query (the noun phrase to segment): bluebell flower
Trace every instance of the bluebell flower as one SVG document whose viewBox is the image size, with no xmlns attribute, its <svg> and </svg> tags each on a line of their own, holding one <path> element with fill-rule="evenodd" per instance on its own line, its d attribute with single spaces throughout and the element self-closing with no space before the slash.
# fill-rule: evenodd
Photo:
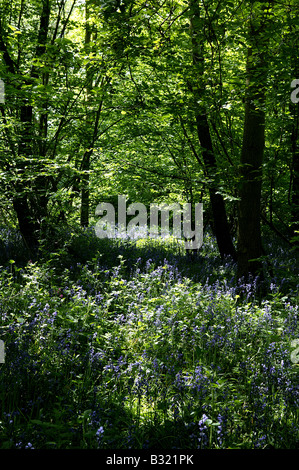
<svg viewBox="0 0 299 470">
<path fill-rule="evenodd" d="M 208 418 L 204 413 L 201 419 L 198 424 L 199 426 L 199 436 L 198 440 L 200 444 L 200 448 L 204 448 L 207 446 L 208 442 L 207 429 L 208 429 L 205 423 L 208 419 Z"/>
<path fill-rule="evenodd" d="M 25 449 L 34 449 L 33 445 L 29 442 L 25 447 Z"/>
<path fill-rule="evenodd" d="M 104 430 L 103 426 L 99 426 L 101 427 L 97 430 L 96 434 L 97 438 L 100 438 L 104 432 Z"/>
</svg>

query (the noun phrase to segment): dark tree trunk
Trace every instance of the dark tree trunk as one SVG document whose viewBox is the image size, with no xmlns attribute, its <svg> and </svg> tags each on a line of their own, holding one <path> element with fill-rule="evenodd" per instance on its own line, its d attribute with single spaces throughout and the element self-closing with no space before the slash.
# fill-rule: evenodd
<svg viewBox="0 0 299 470">
<path fill-rule="evenodd" d="M 292 234 L 295 246 L 298 247 L 299 245 L 299 179 L 299 147 L 298 143 L 299 133 L 299 109 L 298 104 L 291 103 L 291 113 L 293 117 L 293 121 L 291 139 L 292 163 L 292 172 L 291 176 L 292 180 L 291 209 L 291 224 Z"/>
<path fill-rule="evenodd" d="M 245 114 L 240 167 L 240 178 L 238 226 L 238 278 L 244 277 L 262 275 L 262 265 L 260 259 L 263 253 L 262 247 L 260 218 L 261 214 L 260 208 L 262 183 L 262 168 L 265 140 L 265 99 L 266 79 L 265 46 L 264 36 L 265 18 L 263 10 L 253 12 L 249 35 L 250 46 L 248 50 L 246 71 L 247 77 L 245 104 Z"/>
<path fill-rule="evenodd" d="M 15 195 L 13 198 L 13 206 L 17 216 L 20 231 L 23 237 L 23 239 L 29 251 L 34 252 L 38 245 L 38 238 L 39 224 L 36 218 L 34 220 L 34 214 L 31 207 L 29 206 L 28 197 L 29 189 L 26 185 L 26 182 L 22 180 L 22 175 L 24 168 L 23 157 L 30 157 L 32 144 L 32 119 L 33 115 L 32 106 L 26 103 L 21 106 L 20 113 L 20 120 L 22 125 L 22 129 L 20 137 L 19 148 L 18 152 L 20 160 L 18 163 L 18 167 L 21 177 L 15 185 Z"/>
<path fill-rule="evenodd" d="M 21 234 L 28 249 L 34 254 L 39 244 L 38 241 L 41 221 L 45 216 L 47 208 L 47 199 L 45 187 L 45 177 L 41 176 L 34 177 L 38 170 L 38 166 L 26 168 L 28 166 L 33 154 L 33 107 L 28 96 L 30 93 L 28 90 L 28 95 L 23 98 L 19 110 L 20 130 L 16 166 L 19 173 L 13 189 L 13 207 L 16 213 Z M 49 26 L 50 8 L 50 0 L 43 0 L 38 36 L 35 52 L 36 59 L 40 57 L 45 53 Z M 0 48 L 4 53 L 4 60 L 11 74 L 20 74 L 17 66 L 10 57 L 3 39 L 0 33 Z M 24 82 L 30 85 L 39 77 L 38 67 L 33 65 L 31 69 L 30 78 L 24 77 Z M 46 136 L 47 119 L 46 120 L 46 112 L 42 119 L 41 129 L 43 132 L 42 138 Z"/>
<path fill-rule="evenodd" d="M 218 178 L 217 163 L 213 148 L 211 136 L 206 110 L 203 104 L 205 92 L 205 84 L 203 83 L 204 69 L 204 46 L 205 40 L 202 29 L 202 21 L 197 2 L 190 0 L 190 32 L 192 43 L 192 58 L 194 69 L 197 75 L 196 82 L 191 85 L 191 89 L 194 97 L 197 132 L 202 151 L 202 157 L 206 174 L 211 181 L 209 188 L 209 193 L 213 216 L 214 224 L 214 230 L 218 247 L 221 257 L 230 256 L 236 261 L 236 251 L 231 238 L 224 201 L 222 195 L 217 193 L 218 186 L 217 182 Z"/>
<path fill-rule="evenodd" d="M 89 149 L 85 154 L 83 158 L 82 165 L 82 170 L 87 172 L 82 175 L 81 180 L 81 211 L 80 218 L 81 216 L 80 222 L 82 227 L 88 227 L 89 223 L 89 198 L 90 194 L 89 185 L 89 174 L 88 172 L 90 168 L 90 153 Z"/>
<path fill-rule="evenodd" d="M 217 185 L 212 181 L 209 188 L 209 193 L 213 216 L 214 226 L 214 230 L 218 247 L 221 257 L 230 256 L 236 261 L 236 251 L 231 238 L 224 201 L 222 195 L 217 193 Z M 208 177 L 212 178 L 216 177 L 217 169 L 217 164 L 213 149 L 209 127 L 206 115 L 196 116 L 197 129 L 198 137 L 202 147 L 202 154 L 205 167 Z"/>
<path fill-rule="evenodd" d="M 90 186 L 90 179 L 89 174 L 93 150 L 87 149 L 84 154 L 82 159 L 81 168 L 83 172 L 80 182 L 81 190 L 81 198 L 80 221 L 81 227 L 87 227 L 89 223 Z M 95 52 L 93 47 L 91 44 L 92 40 L 95 40 L 97 32 L 96 30 L 96 26 L 89 23 L 90 11 L 93 8 L 94 0 L 87 0 L 85 7 L 85 45 L 87 53 Z M 88 117 L 88 112 L 86 117 L 87 131 L 88 135 L 93 127 L 93 134 L 87 138 L 87 145 L 89 148 L 93 148 L 96 139 L 99 121 L 99 117 L 101 110 L 101 104 L 98 111 L 96 114 L 95 122 L 93 122 L 93 117 Z M 93 76 L 94 72 L 88 64 L 86 67 L 86 102 L 87 106 L 91 97 L 93 85 Z"/>
<path fill-rule="evenodd" d="M 262 167 L 264 144 L 264 131 L 265 117 L 263 111 L 257 112 L 251 103 L 246 103 L 245 116 L 243 144 L 241 159 L 241 166 L 240 173 L 241 181 L 238 223 L 238 277 L 246 276 L 250 273 L 253 275 L 259 274 L 261 264 L 259 259 L 262 255 L 262 249 L 260 219 L 260 209 L 262 178 Z"/>
<path fill-rule="evenodd" d="M 298 146 L 296 150 L 293 154 L 293 179 L 292 202 L 292 226 L 293 236 L 297 236 L 298 241 L 299 231 L 299 176 L 299 151 Z"/>
<path fill-rule="evenodd" d="M 33 220 L 31 210 L 30 210 L 26 196 L 19 196 L 14 198 L 13 203 L 13 207 L 17 215 L 19 227 L 21 233 L 26 246 L 29 251 L 34 255 L 38 247 L 38 235 L 40 227 L 39 223 Z"/>
</svg>

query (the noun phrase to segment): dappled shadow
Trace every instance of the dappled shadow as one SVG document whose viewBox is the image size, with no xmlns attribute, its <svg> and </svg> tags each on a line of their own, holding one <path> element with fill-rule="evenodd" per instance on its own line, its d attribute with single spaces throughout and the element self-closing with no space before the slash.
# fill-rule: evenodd
<svg viewBox="0 0 299 470">
<path fill-rule="evenodd" d="M 236 280 L 236 263 L 229 257 L 222 259 L 219 254 L 215 238 L 208 230 L 203 237 L 203 246 L 195 253 L 187 253 L 184 247 L 184 243 L 175 239 L 145 239 L 141 240 L 121 239 L 101 239 L 96 236 L 93 227 L 85 229 L 78 227 L 67 228 L 59 228 L 51 230 L 51 237 L 46 238 L 42 241 L 40 249 L 35 258 L 28 251 L 18 231 L 6 228 L 0 229 L 0 264 L 12 270 L 16 266 L 21 268 L 27 265 L 28 261 L 36 261 L 40 263 L 46 263 L 55 268 L 58 274 L 67 269 L 74 280 L 81 275 L 82 266 L 87 265 L 91 270 L 93 265 L 104 271 L 110 271 L 121 263 L 119 259 L 123 259 L 122 274 L 125 279 L 132 276 L 138 267 L 139 272 L 146 272 L 149 262 L 153 268 L 166 264 L 170 265 L 178 272 L 180 277 L 186 277 L 195 282 L 212 284 L 224 282 L 227 286 L 236 287 L 240 296 L 244 290 L 246 296 L 246 289 L 249 284 L 259 284 L 260 297 L 273 290 L 273 285 L 284 293 L 297 288 L 296 273 L 298 273 L 298 253 L 291 251 L 276 238 L 267 236 L 264 242 L 265 253 L 263 261 L 263 279 Z M 14 260 L 14 265 L 10 265 L 10 260 Z"/>
</svg>

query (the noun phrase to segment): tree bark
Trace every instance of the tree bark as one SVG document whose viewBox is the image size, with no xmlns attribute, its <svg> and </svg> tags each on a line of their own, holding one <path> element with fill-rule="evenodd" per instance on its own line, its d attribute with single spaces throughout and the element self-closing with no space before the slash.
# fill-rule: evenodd
<svg viewBox="0 0 299 470">
<path fill-rule="evenodd" d="M 13 198 L 13 207 L 16 213 L 21 234 L 28 250 L 34 254 L 38 246 L 38 234 L 40 226 L 29 203 L 28 193 L 29 189 L 26 185 L 26 181 L 23 180 L 23 172 L 25 168 L 23 161 L 24 157 L 30 158 L 32 149 L 32 125 L 33 113 L 32 106 L 24 102 L 20 110 L 20 121 L 22 125 L 18 148 L 18 157 L 22 160 L 18 162 L 18 169 L 21 176 L 15 184 L 15 194 Z"/>
<path fill-rule="evenodd" d="M 81 165 L 81 170 L 83 171 L 83 175 L 81 177 L 81 202 L 80 219 L 80 223 L 82 227 L 87 227 L 89 224 L 89 201 L 90 195 L 89 184 L 90 156 L 91 152 L 88 148 L 84 153 Z M 93 0 L 87 0 L 85 7 L 85 45 L 88 52 L 89 48 L 92 34 L 92 28 L 89 22 L 90 16 L 90 7 Z M 88 99 L 89 99 L 92 87 L 92 75 L 89 68 L 87 63 L 86 70 L 86 106 L 88 106 Z M 88 120 L 88 116 L 86 119 Z"/>
<path fill-rule="evenodd" d="M 44 217 L 47 206 L 47 199 L 45 195 L 44 178 L 37 176 L 32 183 L 26 182 L 26 178 L 27 166 L 33 155 L 33 107 L 28 96 L 23 98 L 19 109 L 18 116 L 20 123 L 20 133 L 18 137 L 18 152 L 17 169 L 19 173 L 18 177 L 13 184 L 13 198 L 12 196 L 13 207 L 16 213 L 21 234 L 28 249 L 34 254 L 39 244 L 38 239 L 41 219 Z M 50 10 L 50 0 L 43 0 L 40 18 L 40 23 L 35 53 L 35 57 L 39 58 L 45 53 L 49 26 Z M 0 48 L 3 52 L 3 57 L 6 65 L 10 73 L 14 75 L 21 75 L 17 65 L 9 54 L 2 35 L 2 27 L 0 21 Z M 30 78 L 23 78 L 28 85 L 32 85 L 34 79 L 39 77 L 37 67 L 33 65 L 31 71 Z M 29 169 L 36 172 L 36 168 L 33 167 Z"/>
<path fill-rule="evenodd" d="M 291 138 L 292 152 L 292 190 L 291 203 L 292 201 L 291 213 L 292 235 L 294 240 L 294 244 L 298 249 L 299 245 L 299 215 L 298 217 L 299 209 L 299 148 L 298 144 L 299 128 L 299 109 L 297 104 L 297 108 L 292 110 L 292 112 L 294 119 Z M 294 103 L 292 107 L 295 107 Z"/>
<path fill-rule="evenodd" d="M 205 92 L 205 84 L 203 83 L 204 67 L 204 44 L 205 38 L 203 37 L 201 28 L 202 22 L 197 2 L 190 1 L 190 31 L 192 43 L 192 59 L 194 67 L 197 73 L 197 84 L 191 86 L 194 98 L 195 106 L 197 135 L 202 149 L 202 157 L 206 173 L 211 182 L 209 186 L 209 194 L 213 216 L 215 234 L 219 251 L 222 258 L 226 256 L 231 256 L 236 261 L 236 251 L 231 238 L 224 201 L 222 195 L 217 192 L 218 186 L 217 182 L 218 178 L 218 174 L 217 163 L 214 151 L 206 110 L 203 103 Z"/>
<path fill-rule="evenodd" d="M 239 278 L 244 277 L 262 275 L 262 266 L 260 258 L 262 253 L 261 226 L 260 222 L 261 214 L 262 166 L 265 143 L 265 109 L 266 71 L 266 48 L 264 36 L 265 22 L 267 12 L 258 5 L 252 13 L 249 32 L 249 39 L 250 45 L 247 52 L 247 61 L 246 70 L 247 76 L 245 102 L 245 113 L 242 146 L 240 164 L 240 182 L 238 212 L 238 265 L 237 274 Z"/>
<path fill-rule="evenodd" d="M 299 104 L 290 102 L 290 113 L 292 117 L 291 142 L 292 163 L 291 170 L 291 181 L 292 185 L 291 202 L 291 232 L 293 239 L 294 246 L 298 249 L 299 245 L 299 177 Z M 296 52 L 298 49 L 299 43 L 298 39 L 295 35 L 294 53 L 292 55 L 292 63 L 293 79 L 299 79 L 299 69 L 298 58 Z M 292 27 L 290 32 L 294 33 Z"/>
</svg>

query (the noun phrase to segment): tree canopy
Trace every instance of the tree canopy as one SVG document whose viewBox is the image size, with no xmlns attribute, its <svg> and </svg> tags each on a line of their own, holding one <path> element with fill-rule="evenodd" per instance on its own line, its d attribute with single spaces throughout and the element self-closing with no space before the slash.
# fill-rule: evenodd
<svg viewBox="0 0 299 470">
<path fill-rule="evenodd" d="M 290 97 L 298 92 L 290 84 L 299 77 L 297 53 L 298 47 L 298 4 L 294 0 L 268 1 L 243 0 L 208 1 L 73 0 L 0 1 L 0 76 L 5 86 L 5 99 L 0 105 L 0 171 L 2 223 L 18 225 L 28 249 L 37 250 L 43 236 L 60 223 L 89 225 L 95 222 L 95 208 L 100 201 L 115 202 L 118 194 L 125 194 L 131 202 L 151 203 L 156 202 L 204 202 L 204 226 L 210 226 L 216 236 L 220 254 L 238 260 L 239 276 L 260 271 L 259 260 L 263 254 L 262 227 L 269 227 L 292 248 L 298 246 L 298 103 Z"/>
</svg>

